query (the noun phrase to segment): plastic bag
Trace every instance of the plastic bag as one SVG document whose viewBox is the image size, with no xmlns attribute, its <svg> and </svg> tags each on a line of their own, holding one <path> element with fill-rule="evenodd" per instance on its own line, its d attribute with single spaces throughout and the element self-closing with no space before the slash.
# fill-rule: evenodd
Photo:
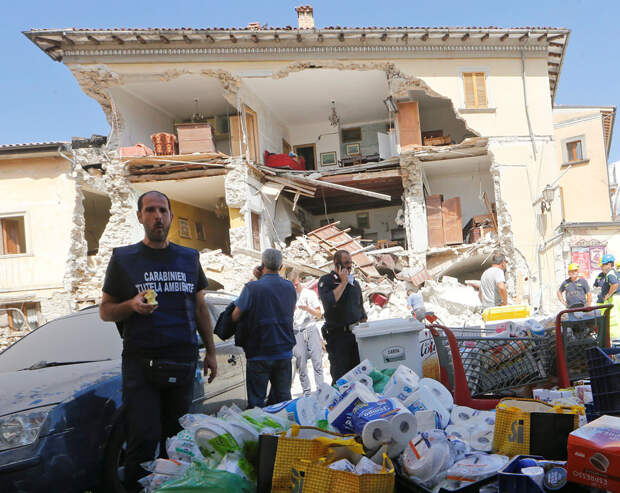
<svg viewBox="0 0 620 493">
<path fill-rule="evenodd" d="M 143 488 L 145 493 L 152 493 L 168 482 L 176 479 L 178 477 L 164 474 L 153 473 L 140 479 L 138 482 Z"/>
<path fill-rule="evenodd" d="M 203 456 L 195 441 L 193 433 L 187 430 L 183 430 L 175 436 L 171 437 L 166 440 L 166 450 L 169 458 L 180 461 L 189 463 L 195 460 L 202 460 Z"/>
<path fill-rule="evenodd" d="M 152 473 L 173 476 L 179 476 L 185 472 L 189 468 L 190 463 L 172 459 L 167 459 L 159 458 L 152 461 L 145 462 L 140 464 L 142 468 Z"/>
<path fill-rule="evenodd" d="M 167 483 L 157 490 L 157 492 L 195 493 L 207 491 L 210 493 L 251 493 L 255 490 L 254 485 L 242 477 L 227 471 L 210 469 L 203 463 L 195 461 L 181 477 Z"/>
<path fill-rule="evenodd" d="M 245 458 L 238 454 L 226 454 L 215 468 L 217 470 L 227 471 L 240 476 L 252 482 L 256 480 L 256 474 L 254 466 Z"/>
</svg>

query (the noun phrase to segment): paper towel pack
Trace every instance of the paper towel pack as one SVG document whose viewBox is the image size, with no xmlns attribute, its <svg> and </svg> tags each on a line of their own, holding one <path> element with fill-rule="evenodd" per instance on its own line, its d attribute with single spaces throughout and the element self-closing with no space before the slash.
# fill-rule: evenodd
<svg viewBox="0 0 620 493">
<path fill-rule="evenodd" d="M 412 369 L 400 364 L 385 386 L 383 393 L 383 397 L 392 397 L 404 401 L 413 392 L 419 381 L 418 375 Z"/>
<path fill-rule="evenodd" d="M 341 399 L 328 412 L 328 422 L 342 433 L 349 433 L 353 430 L 351 420 L 351 414 L 354 408 L 358 405 L 370 402 L 375 402 L 379 400 L 379 397 L 365 385 L 359 382 L 354 382 L 347 391 L 343 393 Z"/>
</svg>

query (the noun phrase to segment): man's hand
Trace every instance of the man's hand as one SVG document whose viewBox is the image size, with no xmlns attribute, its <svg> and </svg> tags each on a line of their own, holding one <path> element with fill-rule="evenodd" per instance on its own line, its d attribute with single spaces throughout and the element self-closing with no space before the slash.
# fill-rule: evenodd
<svg viewBox="0 0 620 493">
<path fill-rule="evenodd" d="M 203 371 L 205 376 L 209 375 L 208 376 L 208 383 L 211 383 L 217 375 L 217 360 L 215 354 L 206 354 L 204 360 L 204 364 Z M 210 374 L 209 372 L 210 369 Z"/>
<path fill-rule="evenodd" d="M 262 266 L 256 266 L 253 271 L 253 273 L 254 277 L 258 280 L 262 278 L 263 272 Z"/>
<path fill-rule="evenodd" d="M 338 275 L 340 279 L 341 283 L 347 283 L 348 281 L 349 274 L 349 270 L 341 266 L 336 272 Z"/>
<path fill-rule="evenodd" d="M 151 315 L 158 305 L 153 305 L 146 303 L 145 296 L 147 290 L 138 293 L 134 298 L 131 299 L 130 305 L 133 311 L 141 315 Z"/>
</svg>

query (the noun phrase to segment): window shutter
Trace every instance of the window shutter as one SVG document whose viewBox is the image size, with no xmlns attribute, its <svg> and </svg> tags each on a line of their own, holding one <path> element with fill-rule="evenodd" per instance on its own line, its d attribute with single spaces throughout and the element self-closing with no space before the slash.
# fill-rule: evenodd
<svg viewBox="0 0 620 493">
<path fill-rule="evenodd" d="M 483 108 L 487 107 L 487 95 L 486 88 L 485 73 L 475 73 L 476 97 L 477 108 Z"/>
<path fill-rule="evenodd" d="M 463 79 L 465 102 L 466 108 L 485 108 L 488 106 L 485 75 L 483 72 L 471 72 L 469 73 L 463 73 Z"/>
<path fill-rule="evenodd" d="M 18 220 L 4 219 L 2 221 L 2 226 L 3 248 L 4 254 L 14 254 L 25 253 L 21 251 L 19 237 L 19 224 Z"/>
<path fill-rule="evenodd" d="M 463 79 L 465 98 L 465 104 L 467 108 L 472 108 L 476 107 L 475 97 L 474 90 L 474 73 L 463 73 Z"/>
</svg>

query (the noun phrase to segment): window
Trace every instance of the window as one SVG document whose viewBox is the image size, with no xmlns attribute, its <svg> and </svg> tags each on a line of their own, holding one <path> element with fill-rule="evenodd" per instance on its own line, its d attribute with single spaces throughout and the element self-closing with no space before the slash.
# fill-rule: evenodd
<svg viewBox="0 0 620 493">
<path fill-rule="evenodd" d="M 0 255 L 6 255 L 23 254 L 27 253 L 26 245 L 25 226 L 24 216 L 14 216 L 12 217 L 4 217 L 0 218 L 0 232 L 1 236 L 0 249 Z"/>
<path fill-rule="evenodd" d="M 361 127 L 354 127 L 352 128 L 342 129 L 342 142 L 345 143 L 361 141 L 362 139 L 362 132 Z"/>
<path fill-rule="evenodd" d="M 367 229 L 370 227 L 369 214 L 368 212 L 364 212 L 362 213 L 358 213 L 356 214 L 357 226 L 358 229 Z"/>
<path fill-rule="evenodd" d="M 583 160 L 582 144 L 580 140 L 572 141 L 566 144 L 567 149 L 567 162 L 571 162 Z"/>
<path fill-rule="evenodd" d="M 15 331 L 20 331 L 37 328 L 39 325 L 39 319 L 40 307 L 39 303 L 33 302 L 25 303 L 0 305 L 0 317 L 5 316 L 10 330 Z"/>
<path fill-rule="evenodd" d="M 566 164 L 582 162 L 587 160 L 587 157 L 585 141 L 585 137 L 583 136 L 571 137 L 562 141 L 562 146 L 563 162 Z"/>
<path fill-rule="evenodd" d="M 486 76 L 484 72 L 464 72 L 462 75 L 463 81 L 465 104 L 465 108 L 487 108 L 488 106 L 486 83 Z"/>
</svg>

